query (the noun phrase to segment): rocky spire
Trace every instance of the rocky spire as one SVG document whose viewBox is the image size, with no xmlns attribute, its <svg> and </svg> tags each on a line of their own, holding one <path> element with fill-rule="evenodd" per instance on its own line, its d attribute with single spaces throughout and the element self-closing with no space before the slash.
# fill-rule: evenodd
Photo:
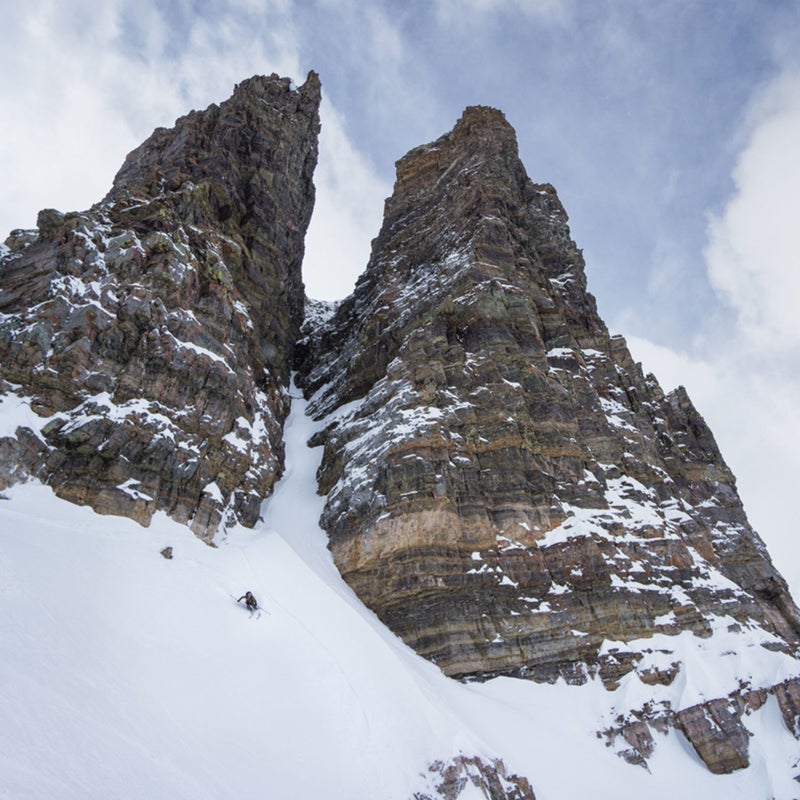
<svg viewBox="0 0 800 800">
<path fill-rule="evenodd" d="M 680 689 L 710 656 L 678 654 L 679 646 L 711 639 L 720 659 L 729 635 L 748 648 L 754 638 L 785 679 L 794 674 L 800 619 L 784 582 L 746 519 L 733 478 L 708 428 L 682 388 L 668 395 L 633 361 L 623 338 L 610 336 L 587 289 L 582 255 L 570 237 L 566 214 L 551 185 L 531 183 L 519 159 L 514 132 L 498 110 L 469 107 L 452 131 L 397 162 L 397 180 L 366 271 L 332 319 L 305 347 L 304 382 L 318 416 L 331 414 L 319 480 L 327 501 L 323 517 L 336 565 L 360 597 L 405 641 L 451 676 L 474 680 L 509 674 L 541 681 L 599 679 L 611 690 L 632 679 L 667 687 L 651 723 L 679 725 L 714 772 L 746 765 L 748 738 L 741 719 L 746 703 L 722 698 L 718 708 L 687 707 Z M 631 706 L 608 735 L 623 731 L 634 759 L 648 757 L 646 711 Z M 756 690 L 772 690 L 775 677 L 762 677 Z M 787 700 L 787 725 L 800 709 Z M 736 681 L 724 691 L 741 691 Z"/>
<path fill-rule="evenodd" d="M 252 524 L 283 467 L 282 428 L 290 369 L 297 365 L 314 414 L 328 422 L 315 443 L 325 445 L 318 488 L 327 498 L 322 519 L 338 569 L 364 602 L 401 637 L 450 676 L 473 681 L 506 674 L 546 682 L 599 680 L 615 694 L 598 732 L 628 760 L 644 764 L 660 731 L 680 728 L 712 771 L 725 773 L 748 765 L 747 715 L 774 697 L 788 729 L 800 737 L 800 686 L 797 657 L 800 617 L 783 581 L 747 520 L 732 477 L 707 426 L 683 389 L 666 394 L 632 359 L 623 338 L 610 336 L 587 289 L 584 262 L 553 186 L 531 182 L 519 158 L 515 133 L 499 110 L 469 107 L 451 132 L 403 157 L 370 260 L 351 297 L 296 346 L 302 311 L 301 258 L 314 196 L 311 180 L 317 153 L 319 82 L 313 72 L 298 90 L 278 75 L 244 80 L 231 99 L 158 130 L 127 158 L 105 200 L 85 213 L 40 212 L 37 231 L 13 231 L 0 255 L 0 395 L 24 417 L 13 435 L 0 437 L 0 487 L 35 475 L 68 500 L 146 522 L 162 509 L 210 541 L 222 522 Z M 468 759 L 431 767 L 454 787 L 468 779 L 487 788 L 503 769 Z M 532 796 L 524 779 L 513 778 L 515 796 Z"/>
<path fill-rule="evenodd" d="M 303 313 L 304 290 L 301 271 L 305 234 L 314 204 L 313 172 L 317 161 L 318 110 L 322 94 L 318 76 L 313 70 L 299 90 L 292 90 L 290 78 L 255 76 L 236 85 L 231 99 L 200 112 L 195 111 L 178 120 L 173 129 L 158 129 L 126 158 L 103 204 L 156 199 L 168 195 L 174 199 L 175 211 L 181 221 L 236 237 L 246 247 L 247 262 L 235 278 L 239 290 L 256 312 L 253 322 L 261 333 L 272 367 L 286 383 Z M 198 198 L 197 186 L 204 187 Z"/>
<path fill-rule="evenodd" d="M 179 119 L 172 129 L 160 129 L 128 156 L 106 198 L 88 212 L 64 214 L 51 210 L 39 213 L 39 231 L 12 233 L 0 271 L 0 390 L 13 388 L 44 421 L 0 441 L 0 487 L 29 473 L 49 483 L 60 496 L 105 512 L 131 516 L 146 524 L 158 508 L 190 524 L 199 535 L 211 539 L 223 517 L 251 525 L 283 466 L 282 423 L 288 409 L 284 396 L 302 315 L 303 287 L 300 268 L 314 197 L 312 178 L 317 156 L 319 80 L 313 71 L 299 90 L 277 75 L 243 80 L 229 100 Z"/>
</svg>

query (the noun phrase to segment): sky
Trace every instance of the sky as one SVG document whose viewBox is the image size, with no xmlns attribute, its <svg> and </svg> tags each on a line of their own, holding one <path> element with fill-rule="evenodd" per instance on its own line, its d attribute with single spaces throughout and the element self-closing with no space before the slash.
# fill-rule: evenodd
<svg viewBox="0 0 800 800">
<path fill-rule="evenodd" d="M 466 105 L 485 104 L 502 109 L 517 132 L 522 160 L 533 181 L 553 183 L 567 210 L 573 237 L 584 252 L 589 287 L 611 332 L 624 334 L 635 357 L 669 390 L 682 383 L 711 428 L 736 476 L 748 515 L 800 598 L 796 486 L 800 472 L 800 434 L 794 417 L 800 396 L 800 324 L 794 307 L 800 295 L 800 259 L 795 241 L 800 193 L 800 5 L 788 0 L 662 0 L 656 4 L 621 0 L 303 0 L 104 0 L 28 0 L 24 4 L 0 0 L 0 182 L 0 240 L 14 227 L 33 227 L 38 209 L 84 210 L 105 194 L 125 156 L 157 126 L 168 126 L 184 113 L 227 98 L 237 82 L 254 74 L 286 74 L 301 83 L 311 68 L 319 72 L 324 92 L 316 207 L 309 232 L 304 277 L 309 295 L 330 300 L 348 295 L 366 264 L 394 178 L 394 162 L 410 149 L 450 130 Z"/>
</svg>

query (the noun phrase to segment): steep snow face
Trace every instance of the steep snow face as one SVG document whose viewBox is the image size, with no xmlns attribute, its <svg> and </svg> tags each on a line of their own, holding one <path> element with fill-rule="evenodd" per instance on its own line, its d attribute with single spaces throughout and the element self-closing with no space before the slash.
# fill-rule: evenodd
<svg viewBox="0 0 800 800">
<path fill-rule="evenodd" d="M 232 528 L 210 548 L 164 514 L 156 514 L 149 528 L 66 503 L 35 482 L 9 488 L 0 504 L 0 796 L 22 800 L 150 797 L 174 800 L 340 797 L 362 800 L 435 797 L 442 775 L 430 765 L 459 757 L 504 758 L 507 774 L 526 776 L 538 800 L 591 796 L 600 800 L 671 800 L 675 797 L 796 799 L 797 743 L 782 721 L 776 696 L 744 716 L 752 735 L 749 767 L 727 776 L 711 776 L 677 730 L 658 735 L 647 770 L 625 763 L 596 731 L 645 700 L 657 705 L 681 691 L 695 699 L 727 693 L 733 676 L 749 674 L 776 683 L 791 673 L 784 655 L 763 650 L 759 634 L 730 641 L 723 626 L 710 637 L 670 637 L 674 657 L 693 664 L 691 685 L 647 687 L 632 675 L 613 692 L 594 679 L 580 686 L 498 678 L 479 685 L 454 682 L 402 644 L 364 607 L 338 575 L 317 522 L 325 500 L 316 494 L 315 474 L 322 452 L 305 444 L 321 426 L 304 415 L 305 402 L 295 399 L 286 426 L 286 471 L 255 529 Z M 261 602 L 262 614 L 252 616 L 234 600 L 249 588 Z M 485 792 L 467 778 L 458 800 L 485 798 Z M 664 642 L 650 640 L 654 663 Z M 167 546 L 174 548 L 171 561 L 159 554 Z"/>
</svg>

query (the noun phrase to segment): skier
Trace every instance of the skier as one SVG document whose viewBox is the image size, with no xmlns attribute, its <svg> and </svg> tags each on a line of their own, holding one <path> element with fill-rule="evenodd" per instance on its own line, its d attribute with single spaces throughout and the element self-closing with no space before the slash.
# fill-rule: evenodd
<svg viewBox="0 0 800 800">
<path fill-rule="evenodd" d="M 258 611 L 258 605 L 257 601 L 252 592 L 248 591 L 236 601 L 239 602 L 244 600 L 248 609 L 252 612 Z"/>
</svg>

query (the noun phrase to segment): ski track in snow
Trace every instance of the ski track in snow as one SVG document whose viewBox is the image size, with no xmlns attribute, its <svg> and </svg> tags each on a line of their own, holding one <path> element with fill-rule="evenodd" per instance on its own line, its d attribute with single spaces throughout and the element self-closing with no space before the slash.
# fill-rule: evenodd
<svg viewBox="0 0 800 800">
<path fill-rule="evenodd" d="M 263 521 L 253 530 L 237 527 L 218 537 L 218 548 L 206 547 L 186 528 L 158 513 L 147 530 L 127 519 L 105 517 L 58 500 L 47 488 L 33 483 L 11 487 L 0 504 L 0 796 L 9 800 L 100 798 L 186 800 L 331 798 L 405 800 L 430 784 L 424 773 L 431 762 L 460 754 L 503 758 L 510 772 L 528 777 L 538 800 L 702 797 L 706 800 L 790 800 L 799 796 L 792 766 L 800 757 L 798 743 L 784 727 L 774 698 L 745 722 L 756 735 L 751 741 L 751 767 L 729 776 L 711 776 L 680 733 L 659 736 L 649 771 L 624 763 L 594 733 L 616 708 L 625 708 L 626 692 L 648 692 L 633 676 L 614 694 L 597 683 L 546 686 L 507 678 L 466 685 L 451 681 L 395 638 L 341 581 L 317 522 L 324 504 L 314 482 L 322 451 L 305 445 L 319 425 L 305 416 L 305 401 L 295 399 L 286 428 L 286 473 L 262 509 Z M 252 589 L 266 613 L 253 619 L 234 599 Z M 480 789 L 467 785 L 458 800 L 484 798 Z M 158 554 L 166 544 L 175 548 L 170 562 Z"/>
</svg>

